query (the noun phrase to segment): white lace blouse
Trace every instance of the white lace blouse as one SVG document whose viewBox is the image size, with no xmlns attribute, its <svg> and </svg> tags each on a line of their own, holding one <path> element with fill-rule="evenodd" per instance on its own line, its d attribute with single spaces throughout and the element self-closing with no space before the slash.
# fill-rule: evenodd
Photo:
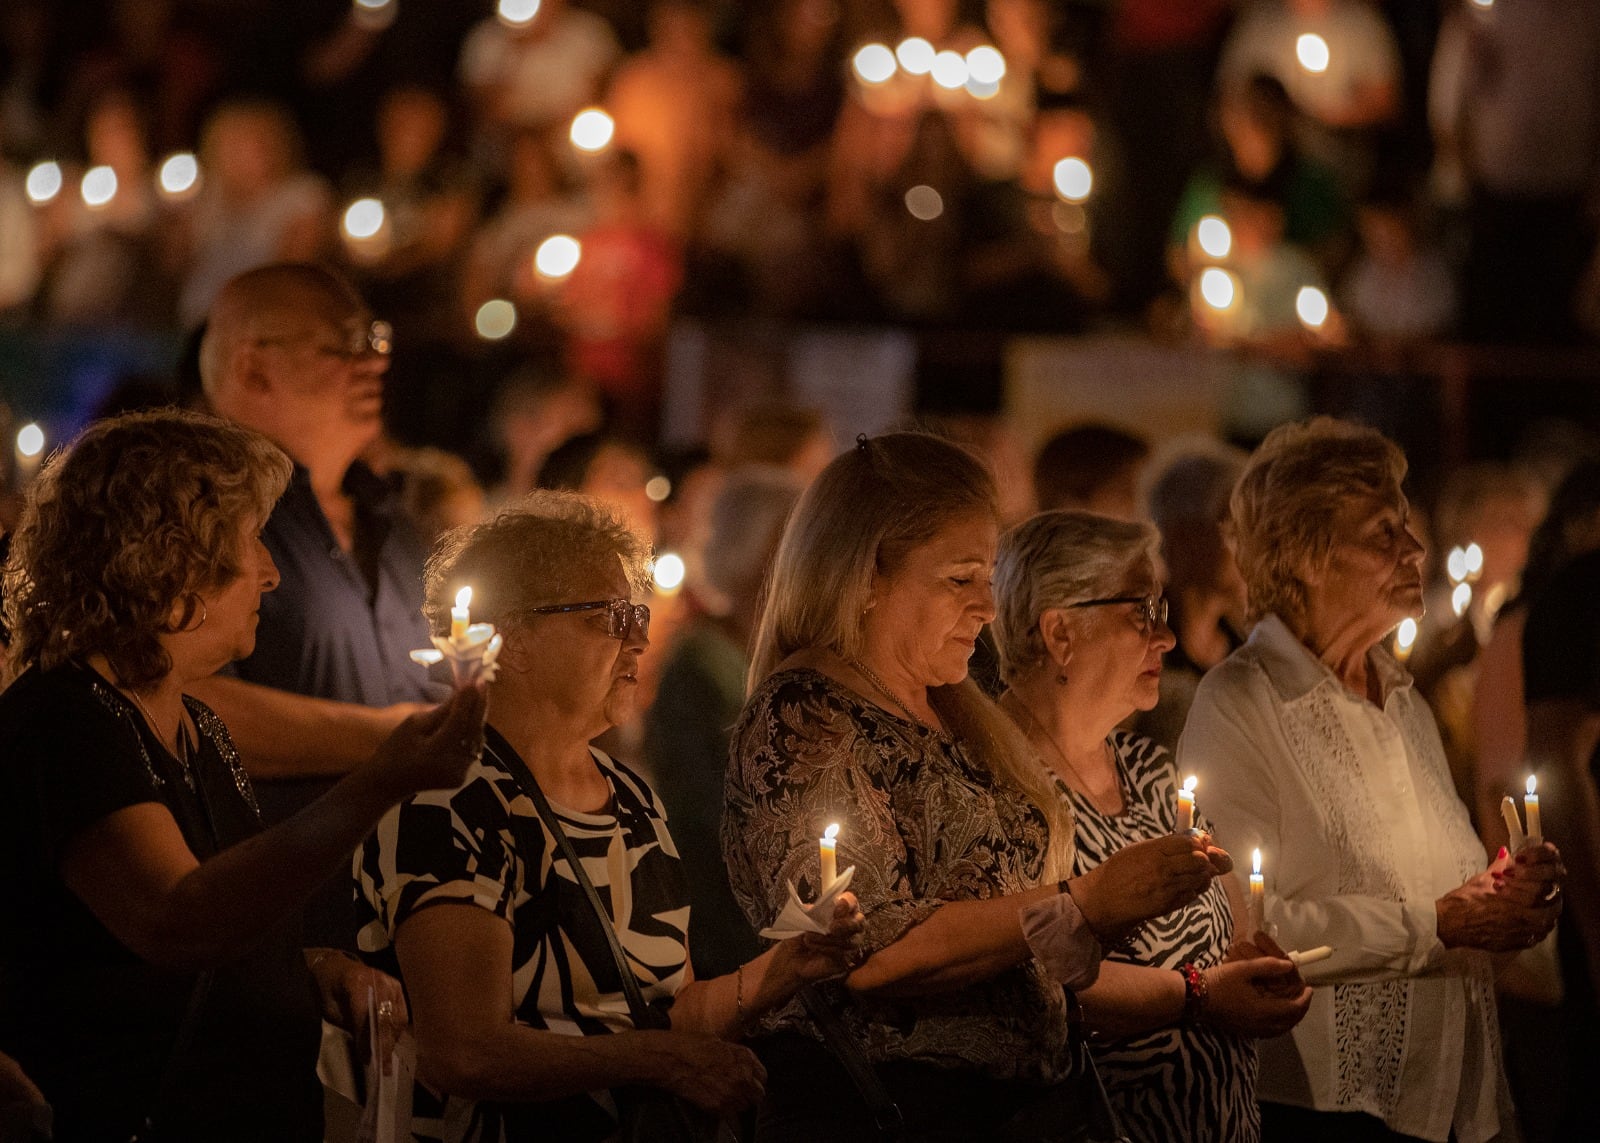
<svg viewBox="0 0 1600 1143">
<path fill-rule="evenodd" d="M 1316 990 L 1309 1014 L 1289 1035 L 1260 1043 L 1259 1099 L 1307 1108 L 1372 1114 L 1400 1133 L 1443 1142 L 1453 1129 L 1461 1143 L 1481 1143 L 1513 1128 L 1500 1054 L 1488 954 L 1444 948 L 1436 934 L 1435 900 L 1484 868 L 1484 855 L 1451 782 L 1434 719 L 1403 668 L 1381 648 L 1368 656 L 1384 696 L 1382 709 L 1354 695 L 1274 616 L 1257 625 L 1248 642 L 1202 680 L 1178 748 L 1178 773 L 1199 775 L 1197 801 L 1214 824 L 1219 842 L 1233 854 L 1243 881 L 1251 848 L 1263 849 L 1267 916 L 1285 949 L 1334 946 L 1333 957 L 1302 972 Z"/>
</svg>

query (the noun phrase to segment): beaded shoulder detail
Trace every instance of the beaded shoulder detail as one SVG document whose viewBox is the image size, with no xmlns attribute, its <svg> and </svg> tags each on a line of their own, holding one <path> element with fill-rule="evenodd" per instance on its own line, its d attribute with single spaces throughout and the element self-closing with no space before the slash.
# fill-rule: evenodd
<svg viewBox="0 0 1600 1143">
<path fill-rule="evenodd" d="M 201 734 L 210 741 L 228 768 L 237 791 L 256 817 L 260 820 L 260 810 L 251 782 L 243 765 L 238 751 L 225 725 L 210 707 L 198 700 L 186 695 L 183 700 Z"/>
<path fill-rule="evenodd" d="M 158 789 L 165 787 L 166 781 L 155 768 L 145 744 L 144 735 L 140 729 L 139 718 L 129 704 L 106 683 L 97 678 L 90 681 L 89 686 L 92 694 L 110 714 L 126 725 L 130 732 L 141 762 L 152 785 Z M 187 783 L 193 788 L 193 773 L 185 766 L 184 771 Z"/>
</svg>

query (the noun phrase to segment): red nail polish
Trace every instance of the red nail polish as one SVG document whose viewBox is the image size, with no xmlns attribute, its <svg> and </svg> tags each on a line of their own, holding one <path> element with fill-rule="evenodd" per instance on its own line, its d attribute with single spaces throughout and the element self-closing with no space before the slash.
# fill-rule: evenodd
<svg viewBox="0 0 1600 1143">
<path fill-rule="evenodd" d="M 1504 846 L 1499 847 L 1499 848 L 1496 860 L 1504 860 L 1508 854 L 1508 849 Z"/>
</svg>

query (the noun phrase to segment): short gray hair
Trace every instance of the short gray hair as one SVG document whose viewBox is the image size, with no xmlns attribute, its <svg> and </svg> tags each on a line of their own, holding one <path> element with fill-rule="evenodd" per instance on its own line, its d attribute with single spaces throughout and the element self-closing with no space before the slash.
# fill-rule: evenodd
<svg viewBox="0 0 1600 1143">
<path fill-rule="evenodd" d="M 1010 683 L 1043 661 L 1046 654 L 1038 620 L 1045 611 L 1118 593 L 1129 574 L 1143 564 L 1155 569 L 1160 536 L 1154 526 L 1071 509 L 1040 513 L 1007 531 L 1000 540 L 994 578 L 996 613 L 993 628 L 999 653 L 1002 678 Z"/>
<path fill-rule="evenodd" d="M 1400 449 L 1375 429 L 1326 416 L 1275 428 L 1252 455 L 1231 497 L 1231 522 L 1236 560 L 1247 587 L 1251 620 L 1275 613 L 1293 625 L 1303 620 L 1308 604 L 1306 573 L 1327 561 L 1335 543 L 1334 523 L 1342 506 L 1354 495 L 1367 495 L 1386 502 L 1400 502 L 1407 463 Z"/>
<path fill-rule="evenodd" d="M 449 630 L 451 605 L 460 586 L 471 585 L 473 617 L 503 626 L 527 607 L 584 601 L 577 597 L 593 592 L 597 581 L 620 567 L 633 594 L 648 590 L 650 544 L 611 507 L 596 498 L 576 493 L 541 490 L 529 494 L 487 522 L 446 532 L 429 556 L 424 570 L 425 614 L 435 634 Z"/>
</svg>

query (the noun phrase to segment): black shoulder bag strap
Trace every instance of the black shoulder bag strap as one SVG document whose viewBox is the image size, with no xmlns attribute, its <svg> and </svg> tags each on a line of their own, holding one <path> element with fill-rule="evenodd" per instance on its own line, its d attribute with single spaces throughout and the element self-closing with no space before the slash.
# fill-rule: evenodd
<svg viewBox="0 0 1600 1143">
<path fill-rule="evenodd" d="M 584 869 L 579 856 L 526 763 L 512 751 L 503 756 L 487 744 L 484 751 L 515 778 L 523 793 L 531 800 L 538 815 L 552 835 L 575 880 L 598 919 L 619 973 L 621 985 L 636 1027 L 643 1029 L 663 1029 L 670 1023 L 646 1003 L 611 920 Z M 523 830 L 516 815 L 512 815 L 513 829 L 520 834 Z M 524 850 L 530 854 L 538 850 L 523 843 Z"/>
<path fill-rule="evenodd" d="M 840 1015 L 828 1002 L 816 986 L 806 986 L 800 990 L 800 998 L 828 1047 L 845 1069 L 872 1116 L 881 1138 L 892 1143 L 906 1138 L 906 1129 L 902 1112 L 880 1079 L 863 1049 Z"/>
</svg>

